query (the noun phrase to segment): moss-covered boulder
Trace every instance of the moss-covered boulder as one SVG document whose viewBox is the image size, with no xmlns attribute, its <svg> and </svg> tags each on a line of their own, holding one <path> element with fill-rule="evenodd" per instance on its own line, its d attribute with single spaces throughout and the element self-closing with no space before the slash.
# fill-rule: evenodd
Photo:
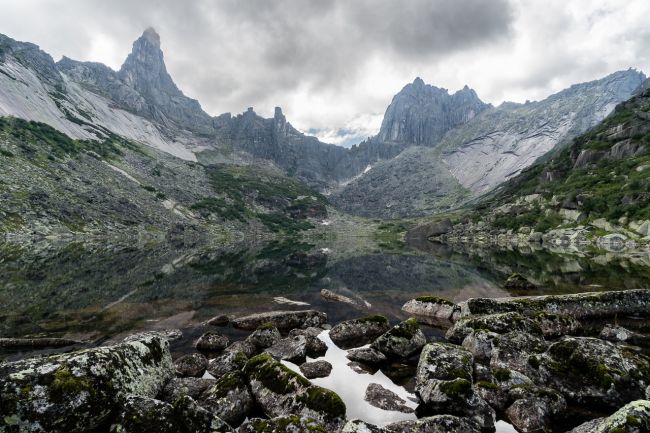
<svg viewBox="0 0 650 433">
<path fill-rule="evenodd" d="M 509 312 L 479 316 L 474 316 L 464 317 L 458 320 L 446 333 L 446 338 L 451 342 L 457 344 L 462 344 L 463 340 L 471 333 L 476 330 L 483 330 L 493 332 L 499 334 L 503 334 L 512 331 L 522 331 L 529 334 L 542 336 L 542 331 L 538 323 L 532 319 L 516 312 Z"/>
<path fill-rule="evenodd" d="M 495 414 L 488 404 L 473 390 L 473 359 L 471 353 L 457 346 L 441 343 L 432 343 L 425 346 L 421 353 L 416 375 L 416 391 L 422 403 L 420 413 L 445 414 L 461 416 L 470 418 L 480 426 L 482 430 L 490 431 L 494 429 Z"/>
<path fill-rule="evenodd" d="M 417 320 L 413 318 L 409 319 L 396 325 L 376 339 L 371 345 L 372 348 L 381 352 L 389 359 L 405 359 L 420 352 L 422 348 L 426 343 L 426 338 L 420 329 Z"/>
<path fill-rule="evenodd" d="M 253 396 L 251 395 L 246 378 L 241 371 L 235 371 L 225 375 L 213 385 L 204 391 L 199 400 L 199 404 L 210 411 L 229 424 L 235 426 L 239 425 L 252 411 L 254 404 Z"/>
<path fill-rule="evenodd" d="M 179 426 L 179 431 L 187 433 L 224 433 L 233 431 L 232 427 L 214 413 L 199 405 L 194 399 L 189 396 L 184 396 L 175 401 L 174 408 L 175 419 Z"/>
<path fill-rule="evenodd" d="M 533 315 L 532 319 L 536 321 L 540 327 L 545 338 L 549 338 L 551 339 L 569 335 L 575 336 L 580 334 L 583 328 L 581 322 L 572 316 L 564 314 L 559 314 L 544 312 L 540 312 Z"/>
<path fill-rule="evenodd" d="M 467 418 L 448 415 L 436 415 L 413 420 L 403 421 L 387 425 L 382 429 L 387 433 L 480 433 L 485 431 L 471 419 Z M 493 426 L 491 431 L 495 431 Z"/>
<path fill-rule="evenodd" d="M 0 365 L 0 421 L 0 431 L 63 433 L 84 432 L 95 429 L 106 421 L 110 413 L 120 406 L 128 394 L 152 397 L 158 394 L 167 380 L 173 377 L 175 372 L 167 340 L 157 335 L 147 335 L 140 339 L 112 346 L 94 348 L 71 353 L 28 359 Z"/>
<path fill-rule="evenodd" d="M 247 337 L 246 341 L 250 343 L 255 346 L 258 351 L 261 351 L 271 346 L 279 341 L 282 337 L 278 329 L 271 323 L 268 323 L 261 325 L 252 333 Z"/>
<path fill-rule="evenodd" d="M 624 406 L 611 416 L 590 421 L 575 428 L 567 433 L 644 433 L 650 431 L 650 401 L 643 400 L 634 401 Z"/>
<path fill-rule="evenodd" d="M 498 334 L 482 329 L 477 329 L 468 334 L 462 341 L 462 347 L 472 353 L 475 362 L 486 364 L 489 364 L 492 355 L 493 345 L 493 340 L 498 337 Z"/>
<path fill-rule="evenodd" d="M 615 409 L 630 401 L 644 398 L 646 388 L 650 382 L 650 360 L 642 354 L 600 339 L 581 337 L 566 337 L 552 344 L 545 353 L 531 358 L 528 363 L 539 371 L 539 377 L 549 386 L 561 392 L 569 402 L 594 408 Z"/>
<path fill-rule="evenodd" d="M 386 332 L 391 328 L 387 318 L 381 315 L 374 315 L 366 317 L 344 321 L 334 326 L 330 331 L 329 335 L 333 342 L 341 348 L 345 349 L 362 346 L 371 342 Z"/>
<path fill-rule="evenodd" d="M 247 362 L 248 358 L 242 351 L 226 351 L 218 357 L 209 360 L 207 368 L 207 372 L 216 379 L 219 379 L 226 374 L 234 371 L 241 370 Z"/>
<path fill-rule="evenodd" d="M 424 323 L 445 328 L 451 326 L 454 319 L 453 316 L 458 309 L 454 303 L 446 299 L 431 295 L 429 296 L 423 296 L 410 300 L 402 306 L 402 310 L 416 317 Z"/>
<path fill-rule="evenodd" d="M 247 421 L 238 428 L 238 433 L 328 433 L 329 431 L 325 425 L 312 418 L 295 415 L 289 415 L 268 419 L 254 418 Z"/>
<path fill-rule="evenodd" d="M 513 331 L 498 336 L 493 339 L 492 344 L 493 348 L 490 360 L 490 366 L 493 371 L 499 369 L 507 369 L 514 370 L 531 377 L 536 376 L 537 370 L 533 369 L 529 362 L 530 357 L 544 352 L 547 348 L 547 344 L 543 338 L 525 332 L 517 331 Z"/>
<path fill-rule="evenodd" d="M 174 409 L 172 405 L 168 403 L 148 397 L 136 396 L 128 396 L 118 412 L 117 416 L 110 428 L 110 433 L 178 433 L 180 423 L 175 419 Z"/>
<path fill-rule="evenodd" d="M 248 378 L 251 389 L 257 403 L 266 415 L 271 418 L 280 416 L 297 415 L 314 419 L 325 424 L 329 428 L 337 431 L 345 418 L 346 410 L 345 405 L 339 396 L 332 391 L 312 384 L 309 380 L 291 370 L 268 354 L 262 354 L 250 359 L 243 370 Z"/>
<path fill-rule="evenodd" d="M 297 328 L 319 327 L 327 323 L 327 316 L 325 313 L 313 310 L 304 310 L 300 311 L 278 311 L 254 314 L 233 319 L 232 323 L 235 328 L 250 330 L 256 330 L 260 325 L 270 324 L 282 331 L 288 331 Z"/>
</svg>

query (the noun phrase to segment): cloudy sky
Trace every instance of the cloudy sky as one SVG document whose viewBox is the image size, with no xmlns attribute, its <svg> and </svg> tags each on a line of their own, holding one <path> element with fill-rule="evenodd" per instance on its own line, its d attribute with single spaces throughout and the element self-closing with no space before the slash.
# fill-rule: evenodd
<svg viewBox="0 0 650 433">
<path fill-rule="evenodd" d="M 153 26 L 161 36 L 167 67 L 179 87 L 188 95 L 199 100 L 205 110 L 214 115 L 229 111 L 237 114 L 251 105 L 261 115 L 271 116 L 275 105 L 281 106 L 289 120 L 302 131 L 310 131 L 326 141 L 347 144 L 376 133 L 392 96 L 418 75 L 428 83 L 454 91 L 466 84 L 475 89 L 483 100 L 497 105 L 505 100 L 520 101 L 540 99 L 571 84 L 599 78 L 618 69 L 635 68 L 650 72 L 650 1 L 644 0 L 423 0 L 83 0 L 0 0 L 0 32 L 16 39 L 37 43 L 57 60 L 63 55 L 79 60 L 98 61 L 117 69 L 130 51 L 132 43 L 146 27 Z"/>
</svg>

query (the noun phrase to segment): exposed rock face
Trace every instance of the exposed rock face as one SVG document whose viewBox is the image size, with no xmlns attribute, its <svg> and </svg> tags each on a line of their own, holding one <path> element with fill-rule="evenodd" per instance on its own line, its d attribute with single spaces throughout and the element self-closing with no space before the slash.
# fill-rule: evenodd
<svg viewBox="0 0 650 433">
<path fill-rule="evenodd" d="M 494 410 L 472 389 L 473 375 L 473 359 L 471 354 L 459 347 L 447 344 L 433 343 L 425 346 L 421 354 L 417 369 L 416 380 L 416 390 L 426 410 L 436 413 L 465 416 L 473 420 L 484 430 L 489 431 L 494 428 L 495 416 Z"/>
<path fill-rule="evenodd" d="M 387 358 L 400 359 L 407 358 L 420 351 L 426 343 L 426 338 L 420 329 L 416 320 L 411 318 L 398 324 L 375 340 L 371 345 L 372 348 L 384 354 Z"/>
<path fill-rule="evenodd" d="M 506 333 L 510 331 L 517 330 L 525 332 L 530 334 L 541 335 L 542 333 L 540 326 L 534 320 L 519 313 L 509 312 L 510 313 L 493 314 L 482 316 L 469 316 L 461 318 L 446 332 L 446 338 L 453 343 L 461 344 L 466 337 L 475 330 L 480 329 L 487 330 L 499 334 Z"/>
<path fill-rule="evenodd" d="M 391 391 L 386 389 L 378 384 L 373 383 L 368 385 L 365 394 L 364 399 L 374 406 L 384 410 L 408 413 L 414 412 L 413 409 L 406 405 L 406 401 L 400 398 L 398 395 Z"/>
<path fill-rule="evenodd" d="M 361 346 L 370 343 L 390 329 L 390 325 L 388 321 L 384 316 L 376 315 L 362 318 L 344 321 L 334 326 L 330 331 L 329 336 L 336 345 L 344 349 Z"/>
<path fill-rule="evenodd" d="M 244 371 L 248 378 L 255 400 L 267 416 L 271 417 L 286 416 L 293 414 L 312 418 L 325 424 L 333 430 L 338 429 L 344 420 L 346 411 L 345 405 L 337 394 L 329 390 L 313 385 L 306 379 L 275 360 L 269 354 L 262 354 L 251 359 L 246 365 Z"/>
<path fill-rule="evenodd" d="M 413 83 L 407 85 L 395 96 L 386 111 L 377 139 L 382 142 L 396 142 L 420 145 L 432 145 L 438 142 L 447 131 L 467 122 L 489 106 L 481 101 L 473 90 L 466 87 L 450 96 L 447 90 L 425 84 L 418 76 Z"/>
<path fill-rule="evenodd" d="M 593 420 L 579 426 L 567 433 L 600 433 L 623 432 L 640 432 L 650 431 L 650 401 L 644 400 L 637 400 L 626 405 L 609 417 Z"/>
<path fill-rule="evenodd" d="M 99 426 L 127 395 L 133 394 L 145 397 L 152 397 L 158 394 L 167 380 L 173 377 L 175 371 L 172 361 L 167 340 L 154 336 L 148 336 L 139 340 L 107 347 L 102 347 L 71 353 L 31 359 L 0 365 L 0 392 L 2 396 L 0 411 L 3 415 L 0 426 L 0 430 L 18 428 L 22 431 L 33 432 L 64 433 L 84 432 Z"/>
<path fill-rule="evenodd" d="M 278 311 L 254 314 L 243 317 L 235 318 L 232 322 L 234 327 L 242 329 L 254 330 L 263 325 L 268 323 L 282 331 L 287 331 L 296 328 L 318 327 L 326 323 L 327 317 L 325 313 L 320 312 L 313 310 L 305 310 L 301 311 Z"/>
</svg>

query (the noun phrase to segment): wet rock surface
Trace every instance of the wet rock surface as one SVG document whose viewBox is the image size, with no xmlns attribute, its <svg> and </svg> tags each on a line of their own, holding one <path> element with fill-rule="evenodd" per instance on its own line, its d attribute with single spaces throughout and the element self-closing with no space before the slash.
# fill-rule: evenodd
<svg viewBox="0 0 650 433">
<path fill-rule="evenodd" d="M 243 317 L 236 318 L 232 320 L 233 326 L 240 329 L 255 330 L 260 326 L 269 323 L 282 331 L 288 331 L 292 329 L 299 328 L 318 327 L 326 323 L 327 317 L 325 313 L 313 310 L 305 310 L 301 311 L 278 311 L 254 314 Z"/>
<path fill-rule="evenodd" d="M 254 402 L 253 397 L 250 392 L 246 378 L 239 370 L 225 375 L 213 385 L 204 391 L 199 400 L 200 405 L 216 415 L 225 422 L 232 425 L 239 425 L 246 418 L 253 408 Z"/>
<path fill-rule="evenodd" d="M 426 343 L 426 338 L 420 329 L 416 319 L 411 318 L 398 324 L 376 339 L 371 345 L 372 348 L 384 354 L 387 358 L 402 359 L 407 358 L 419 352 Z"/>
</svg>

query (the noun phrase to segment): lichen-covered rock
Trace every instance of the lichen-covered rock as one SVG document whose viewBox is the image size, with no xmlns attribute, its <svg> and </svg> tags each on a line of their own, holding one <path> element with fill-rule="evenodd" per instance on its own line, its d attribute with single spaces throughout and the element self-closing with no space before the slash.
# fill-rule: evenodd
<svg viewBox="0 0 650 433">
<path fill-rule="evenodd" d="M 229 342 L 228 337 L 219 333 L 213 332 L 206 332 L 197 340 L 196 344 L 196 348 L 201 351 L 210 352 L 218 352 L 224 350 L 228 346 Z"/>
<path fill-rule="evenodd" d="M 269 418 L 294 414 L 312 418 L 324 424 L 333 431 L 338 430 L 345 417 L 346 409 L 345 405 L 339 396 L 332 391 L 316 386 L 300 375 L 294 372 L 276 360 L 268 354 L 262 354 L 250 359 L 243 370 L 248 378 L 256 402 Z"/>
<path fill-rule="evenodd" d="M 517 330 L 536 335 L 542 335 L 542 331 L 538 323 L 530 318 L 518 313 L 510 312 L 479 316 L 461 317 L 446 333 L 446 338 L 451 342 L 457 344 L 461 344 L 466 337 L 475 330 L 479 329 L 501 334 Z"/>
<path fill-rule="evenodd" d="M 185 355 L 177 359 L 174 363 L 177 376 L 182 377 L 201 377 L 204 373 L 208 365 L 208 359 L 203 355 L 199 353 L 195 353 L 191 354 Z"/>
<path fill-rule="evenodd" d="M 257 348 L 253 344 L 248 341 L 244 340 L 240 340 L 234 342 L 227 347 L 223 352 L 230 352 L 234 353 L 241 352 L 248 358 L 249 358 L 257 354 Z"/>
<path fill-rule="evenodd" d="M 253 408 L 254 401 L 247 384 L 246 378 L 239 370 L 225 375 L 213 385 L 204 391 L 199 400 L 199 404 L 213 413 L 228 424 L 235 426 L 240 425 L 249 414 Z"/>
<path fill-rule="evenodd" d="M 496 337 L 493 341 L 493 348 L 489 366 L 493 369 L 509 369 L 518 371 L 526 375 L 534 375 L 535 370 L 531 370 L 529 360 L 531 356 L 542 353 L 546 350 L 547 346 L 546 342 L 538 336 L 519 331 L 512 331 Z"/>
<path fill-rule="evenodd" d="M 542 312 L 567 315 L 578 319 L 608 317 L 630 315 L 638 315 L 647 316 L 650 311 L 650 290 L 646 289 L 633 290 L 583 293 L 563 295 L 533 296 L 498 298 L 475 298 L 459 303 L 462 316 L 491 314 L 509 312 L 518 312 L 532 315 Z"/>
<path fill-rule="evenodd" d="M 317 337 L 324 331 L 320 328 L 310 327 L 303 329 L 294 329 L 289 332 L 289 337 L 294 337 L 300 335 L 304 336 L 307 342 L 306 349 L 308 357 L 315 358 L 324 356 L 328 349 L 326 343 Z"/>
<path fill-rule="evenodd" d="M 402 306 L 402 310 L 414 316 L 419 320 L 430 325 L 436 326 L 447 327 L 451 326 L 454 313 L 457 309 L 456 305 L 452 302 L 446 299 L 435 296 L 422 296 L 409 301 Z"/>
<path fill-rule="evenodd" d="M 268 419 L 254 418 L 247 421 L 238 428 L 238 433 L 328 433 L 329 431 L 326 426 L 313 418 L 295 415 L 289 415 Z"/>
<path fill-rule="evenodd" d="M 358 419 L 349 420 L 342 429 L 341 433 L 385 433 L 385 430 L 375 425 L 370 424 Z"/>
<path fill-rule="evenodd" d="M 531 433 L 552 431 L 551 426 L 553 420 L 557 417 L 565 412 L 567 408 L 567 404 L 562 395 L 551 389 L 532 386 L 519 386 L 511 389 L 509 394 L 510 400 L 514 402 L 505 411 L 507 417 L 511 424 L 519 431 L 523 433 Z"/>
<path fill-rule="evenodd" d="M 371 383 L 366 389 L 364 399 L 372 405 L 378 408 L 389 411 L 396 411 L 406 413 L 412 413 L 415 411 L 405 403 L 408 403 L 392 391 L 386 389 L 379 384 Z"/>
<path fill-rule="evenodd" d="M 481 363 L 488 363 L 492 355 L 492 342 L 498 335 L 498 334 L 480 329 L 478 330 L 474 330 L 466 336 L 462 342 L 462 347 L 472 353 L 475 361 Z"/>
<path fill-rule="evenodd" d="M 324 360 L 316 360 L 318 361 L 308 362 L 304 363 L 299 367 L 301 372 L 305 377 L 309 379 L 326 377 L 330 374 L 332 369 L 332 365 L 328 362 Z"/>
<path fill-rule="evenodd" d="M 437 414 L 446 414 L 469 417 L 483 429 L 489 431 L 494 428 L 495 414 L 492 409 L 474 390 L 472 386 L 473 378 L 473 361 L 471 353 L 457 346 L 441 343 L 432 343 L 425 346 L 421 353 L 416 375 L 416 391 L 424 406 L 423 412 L 431 412 Z"/>
<path fill-rule="evenodd" d="M 269 354 L 279 360 L 284 360 L 298 364 L 299 364 L 305 361 L 307 353 L 307 340 L 302 334 L 294 337 L 288 337 L 278 341 L 272 346 L 266 349 L 264 352 Z"/>
<path fill-rule="evenodd" d="M 172 405 L 168 403 L 148 397 L 136 396 L 128 396 L 121 407 L 115 420 L 110 428 L 110 433 L 177 433 L 179 430 L 179 424 L 175 418 L 174 409 Z"/>
<path fill-rule="evenodd" d="M 186 378 L 173 378 L 167 383 L 163 389 L 161 397 L 163 400 L 169 403 L 173 403 L 181 397 L 188 396 L 196 400 L 202 395 L 205 390 L 217 382 L 213 379 L 207 379 L 191 377 Z"/>
<path fill-rule="evenodd" d="M 278 329 L 270 323 L 265 324 L 261 325 L 251 334 L 245 339 L 256 347 L 259 352 L 273 345 L 279 341 L 282 337 Z"/>
<path fill-rule="evenodd" d="M 566 337 L 550 346 L 546 352 L 528 361 L 532 368 L 536 366 L 543 381 L 563 394 L 568 401 L 586 406 L 614 409 L 630 401 L 644 398 L 646 386 L 650 383 L 650 360 L 645 356 L 631 350 L 600 339 L 583 337 Z"/>
<path fill-rule="evenodd" d="M 541 312 L 532 316 L 532 319 L 538 323 L 545 338 L 556 338 L 568 335 L 578 335 L 582 330 L 582 325 L 578 320 L 571 316 L 562 314 L 558 314 L 543 312 Z"/>
<path fill-rule="evenodd" d="M 400 358 L 404 359 L 419 352 L 426 343 L 426 338 L 420 329 L 416 319 L 412 318 L 398 324 L 383 334 L 371 344 L 372 348 L 381 352 L 388 358 Z"/>
<path fill-rule="evenodd" d="M 611 416 L 590 421 L 575 428 L 567 433 L 644 433 L 650 431 L 650 401 L 644 400 L 638 400 L 627 404 L 620 409 Z"/>
<path fill-rule="evenodd" d="M 631 344 L 641 346 L 650 346 L 650 336 L 636 332 L 630 330 L 618 325 L 614 325 L 606 324 L 602 330 L 599 336 L 601 339 L 614 342 L 618 342 Z"/>
<path fill-rule="evenodd" d="M 33 358 L 0 365 L 0 412 L 3 416 L 0 420 L 0 431 L 11 431 L 53 433 L 62 432 L 66 433 L 83 432 L 97 428 L 118 405 L 130 394 L 152 397 L 158 394 L 167 380 L 173 377 L 175 372 L 167 340 L 157 335 L 148 335 L 138 340 L 120 344 L 39 358 Z"/>
<path fill-rule="evenodd" d="M 381 352 L 377 350 L 370 347 L 361 348 L 350 350 L 346 356 L 350 360 L 359 362 L 371 365 L 379 365 L 384 363 L 387 361 L 387 357 Z"/>
<path fill-rule="evenodd" d="M 288 331 L 295 328 L 319 327 L 323 325 L 327 322 L 327 317 L 325 313 L 320 312 L 313 310 L 304 310 L 302 311 L 278 311 L 254 314 L 239 318 L 235 318 L 232 322 L 235 328 L 250 330 L 255 330 L 262 324 L 270 323 L 281 331 Z"/>
<path fill-rule="evenodd" d="M 362 346 L 371 342 L 386 332 L 390 329 L 390 325 L 386 317 L 379 315 L 372 315 L 372 316 L 344 321 L 334 326 L 330 331 L 329 335 L 333 342 L 341 348 L 345 349 Z"/>
<path fill-rule="evenodd" d="M 243 369 L 244 366 L 248 359 L 248 358 L 243 352 L 226 351 L 218 357 L 211 359 L 208 363 L 207 370 L 215 379 L 219 379 L 226 374 L 235 371 Z"/>
<path fill-rule="evenodd" d="M 382 429 L 388 433 L 480 433 L 484 430 L 472 420 L 468 418 L 449 415 L 437 415 L 414 420 L 403 421 L 387 425 Z M 492 426 L 492 431 L 495 429 Z"/>
<path fill-rule="evenodd" d="M 180 431 L 188 433 L 220 433 L 231 432 L 233 429 L 224 421 L 215 414 L 199 405 L 194 399 L 188 396 L 183 396 L 174 403 L 174 411 L 177 423 L 181 426 Z"/>
</svg>

